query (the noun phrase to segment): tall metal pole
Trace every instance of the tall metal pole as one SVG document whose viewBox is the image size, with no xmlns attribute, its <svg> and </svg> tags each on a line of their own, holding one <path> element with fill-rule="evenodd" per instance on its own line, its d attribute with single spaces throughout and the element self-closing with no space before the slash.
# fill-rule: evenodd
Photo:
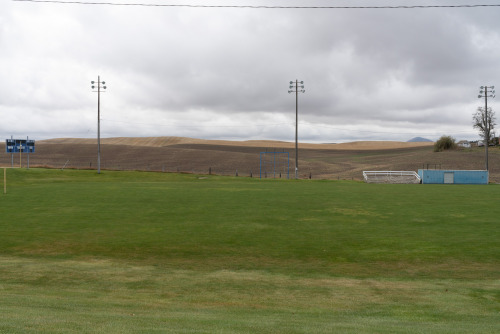
<svg viewBox="0 0 500 334">
<path fill-rule="evenodd" d="M 485 159 L 485 168 L 487 172 L 489 170 L 488 159 L 488 149 L 490 137 L 490 126 L 491 126 L 488 114 L 488 97 L 495 97 L 494 92 L 495 94 L 494 87 L 495 86 L 481 86 L 480 88 L 480 95 L 478 95 L 478 99 L 484 97 L 485 101 L 484 118 L 484 131 Z M 481 94 L 484 94 L 484 96 L 482 95 Z M 490 91 L 487 90 L 490 89 Z"/>
<path fill-rule="evenodd" d="M 12 151 L 11 156 L 11 166 L 13 169 L 14 165 L 14 154 Z M 13 137 L 11 134 L 11 140 L 13 143 Z"/>
<path fill-rule="evenodd" d="M 98 87 L 94 86 L 95 82 L 91 80 L 92 88 L 92 89 L 97 88 L 98 98 L 98 104 L 97 125 L 97 156 L 98 174 L 100 174 L 100 151 L 101 153 L 100 146 L 100 101 L 101 83 L 103 89 L 106 89 L 105 82 L 101 82 L 100 80 L 100 76 L 98 76 L 97 86 Z"/>
<path fill-rule="evenodd" d="M 295 179 L 298 179 L 298 94 L 299 92 L 303 93 L 305 92 L 303 83 L 305 82 L 296 80 L 295 82 L 291 81 L 290 82 L 290 89 L 288 93 L 296 92 L 296 113 L 295 132 Z M 300 87 L 299 85 L 300 82 Z"/>
<path fill-rule="evenodd" d="M 27 169 L 29 169 L 30 165 L 29 156 L 30 150 L 28 146 L 29 145 L 26 145 L 27 153 Z M 27 144 L 29 140 L 29 139 L 28 135 L 27 138 Z"/>
<path fill-rule="evenodd" d="M 485 131 L 485 170 L 487 171 L 489 170 L 488 161 L 488 150 L 489 142 L 490 132 L 489 128 L 487 103 L 488 91 L 487 92 L 488 87 L 486 85 L 485 88 L 485 97 L 484 95 L 485 101 L 485 113 L 486 127 L 487 131 Z"/>
<path fill-rule="evenodd" d="M 98 76 L 98 86 L 97 84 L 98 90 L 98 112 L 97 121 L 98 123 L 97 140 L 98 153 L 97 160 L 98 170 L 98 174 L 100 174 L 100 76 Z"/>
<path fill-rule="evenodd" d="M 295 136 L 295 179 L 298 179 L 298 89 L 295 89 L 296 95 L 296 109 Z M 298 86 L 298 80 L 296 80 L 295 88 L 296 87 Z"/>
</svg>

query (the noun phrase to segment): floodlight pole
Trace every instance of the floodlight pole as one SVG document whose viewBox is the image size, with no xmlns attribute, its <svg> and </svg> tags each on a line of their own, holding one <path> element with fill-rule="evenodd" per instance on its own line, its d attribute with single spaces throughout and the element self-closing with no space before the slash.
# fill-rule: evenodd
<svg viewBox="0 0 500 334">
<path fill-rule="evenodd" d="M 100 82 L 100 76 L 98 76 L 97 85 L 98 86 L 94 86 L 95 82 L 91 81 L 92 87 L 91 85 L 92 89 L 93 89 L 97 88 L 98 98 L 98 112 L 97 119 L 98 123 L 97 136 L 97 147 L 98 151 L 97 160 L 98 170 L 98 174 L 100 174 L 100 96 L 101 88 L 106 89 L 105 83 L 104 81 Z"/>
<path fill-rule="evenodd" d="M 490 126 L 488 118 L 488 97 L 492 97 L 493 98 L 495 97 L 495 93 L 494 86 L 481 86 L 480 89 L 480 93 L 477 98 L 483 98 L 484 96 L 485 104 L 484 112 L 485 126 L 484 132 L 485 138 L 484 137 L 485 144 L 484 142 L 485 148 L 485 170 L 487 171 L 489 170 L 488 161 L 488 149 L 490 137 Z"/>
<path fill-rule="evenodd" d="M 305 92 L 303 83 L 305 82 L 296 80 L 295 82 L 291 81 L 290 82 L 290 87 L 289 85 L 290 90 L 287 92 L 290 93 L 295 92 L 296 96 L 296 112 L 295 133 L 295 179 L 298 179 L 298 94 L 299 92 L 303 93 Z M 299 85 L 300 82 L 300 87 Z"/>
</svg>

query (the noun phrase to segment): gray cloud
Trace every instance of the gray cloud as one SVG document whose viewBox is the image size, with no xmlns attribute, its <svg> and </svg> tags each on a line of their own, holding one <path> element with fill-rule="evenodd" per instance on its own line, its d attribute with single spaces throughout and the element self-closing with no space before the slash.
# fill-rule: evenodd
<svg viewBox="0 0 500 334">
<path fill-rule="evenodd" d="M 0 111 L 5 121 L 1 123 L 0 130 L 5 136 L 18 135 L 43 138 L 58 137 L 93 137 L 96 130 L 96 94 L 91 92 L 90 83 L 99 73 L 109 88 L 102 98 L 103 135 L 110 136 L 181 135 L 205 138 L 294 140 L 295 96 L 287 93 L 289 80 L 305 80 L 306 93 L 299 96 L 301 138 L 305 141 L 334 142 L 350 140 L 406 140 L 418 134 L 436 139 L 443 133 L 469 139 L 478 137 L 471 125 L 472 113 L 481 102 L 476 99 L 478 86 L 495 83 L 499 76 L 497 64 L 500 52 L 496 15 L 500 8 L 393 10 L 283 10 L 123 7 L 42 4 L 6 2 L 0 4 L 0 68 L 3 78 L 0 83 Z"/>
</svg>

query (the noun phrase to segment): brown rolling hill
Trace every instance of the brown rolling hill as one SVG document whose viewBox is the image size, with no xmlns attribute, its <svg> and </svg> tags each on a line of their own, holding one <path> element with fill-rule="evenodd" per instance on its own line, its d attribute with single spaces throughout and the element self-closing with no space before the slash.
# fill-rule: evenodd
<svg viewBox="0 0 500 334">
<path fill-rule="evenodd" d="M 214 140 L 207 140 L 183 137 L 116 137 L 114 138 L 105 138 L 101 139 L 101 144 L 114 145 L 121 145 L 151 147 L 160 147 L 185 144 L 208 145 L 217 146 L 262 147 L 275 148 L 277 147 L 290 149 L 295 147 L 295 143 L 291 142 L 264 140 L 234 141 Z M 330 149 L 351 150 L 356 149 L 365 150 L 403 148 L 427 146 L 431 146 L 434 143 L 424 142 L 408 142 L 386 141 L 359 141 L 355 142 L 338 144 L 322 144 L 300 143 L 300 148 L 313 149 Z M 97 139 L 61 138 L 40 141 L 40 143 L 53 144 L 95 144 Z"/>
<path fill-rule="evenodd" d="M 289 172 L 291 177 L 294 173 L 295 144 L 291 142 L 271 141 L 238 141 L 206 140 L 178 137 L 137 137 L 101 138 L 101 169 L 158 171 L 169 172 L 188 172 L 192 173 L 247 176 L 259 177 L 262 169 L 262 177 L 280 177 L 286 177 L 288 161 L 282 157 L 289 156 Z M 419 142 L 367 141 L 337 144 L 321 144 L 299 143 L 299 174 L 301 178 L 326 179 L 348 179 L 361 180 L 363 170 L 417 171 L 422 168 L 477 170 L 484 169 L 484 149 L 480 148 L 455 150 L 443 152 L 433 152 L 433 143 Z M 30 166 L 35 167 L 93 169 L 97 168 L 97 139 L 62 138 L 36 141 L 36 153 L 30 155 Z M 500 182 L 500 150 L 496 146 L 489 149 L 490 182 Z M 13 163 L 11 155 L 4 153 L 0 157 L 0 166 L 9 166 Z M 14 166 L 19 166 L 20 160 L 17 153 L 14 157 Z M 270 154 L 261 155 L 261 152 L 289 152 L 276 155 Z M 21 162 L 26 167 L 27 157 L 24 153 Z M 5 153 L 5 143 L 1 143 L 0 147 Z M 267 157 L 262 165 L 260 156 Z"/>
</svg>

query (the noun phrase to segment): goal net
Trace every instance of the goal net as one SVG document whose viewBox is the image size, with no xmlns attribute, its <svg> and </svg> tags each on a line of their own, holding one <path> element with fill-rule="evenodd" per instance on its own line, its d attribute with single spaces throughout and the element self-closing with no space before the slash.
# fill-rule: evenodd
<svg viewBox="0 0 500 334">
<path fill-rule="evenodd" d="M 275 152 L 260 152 L 260 178 L 284 178 L 289 179 L 289 152 Z"/>
<path fill-rule="evenodd" d="M 365 183 L 379 183 L 412 184 L 416 184 L 420 183 L 420 176 L 414 171 L 363 171 L 363 175 Z"/>
</svg>

